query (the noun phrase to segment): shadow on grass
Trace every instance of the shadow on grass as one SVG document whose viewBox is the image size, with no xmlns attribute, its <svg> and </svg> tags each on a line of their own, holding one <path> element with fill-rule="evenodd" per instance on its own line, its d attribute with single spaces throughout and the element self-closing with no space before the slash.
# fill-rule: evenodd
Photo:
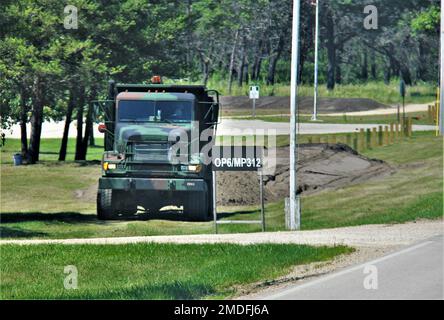
<svg viewBox="0 0 444 320">
<path fill-rule="evenodd" d="M 22 229 L 9 227 L 1 226 L 0 227 L 0 238 L 26 238 L 44 236 L 48 234 L 42 232 L 30 231 Z"/>
<path fill-rule="evenodd" d="M 140 299 L 191 300 L 199 299 L 206 296 L 211 295 L 216 293 L 215 289 L 209 285 L 190 283 L 186 281 L 175 281 L 175 282 L 157 285 L 136 286 L 129 288 L 118 289 L 114 288 L 112 290 L 95 293 L 87 293 L 83 294 L 80 292 L 75 292 L 74 296 L 70 294 L 57 297 L 57 299 L 102 299 L 106 300 L 117 299 L 127 299 L 131 300 L 136 299 Z"/>
<path fill-rule="evenodd" d="M 56 155 L 60 154 L 58 152 L 44 151 L 40 151 L 40 154 L 47 155 Z"/>
<path fill-rule="evenodd" d="M 73 224 L 90 223 L 105 224 L 107 221 L 98 220 L 96 214 L 83 214 L 76 212 L 61 212 L 53 213 L 32 212 L 28 213 L 0 213 L 0 224 L 32 222 L 57 222 Z M 140 221 L 161 220 L 183 222 L 188 222 L 193 221 L 180 210 L 171 210 L 167 211 L 163 211 L 150 213 L 151 212 L 145 212 L 132 216 L 117 216 L 111 221 Z M 218 219 L 229 218 L 236 215 L 238 216 L 255 214 L 258 212 L 254 210 L 249 211 L 243 211 L 218 213 Z"/>
<path fill-rule="evenodd" d="M 98 222 L 96 215 L 90 215 L 73 212 L 46 213 L 37 212 L 33 212 L 29 213 L 0 213 L 0 224 L 41 221 L 48 222 L 78 223 L 93 222 Z"/>
<path fill-rule="evenodd" d="M 133 217 L 123 217 L 120 219 L 125 220 L 146 221 L 153 220 L 157 220 L 180 221 L 184 222 L 189 221 L 193 221 L 180 210 L 165 210 L 158 212 L 145 212 L 140 214 Z M 218 219 L 228 218 L 237 215 L 247 215 L 257 213 L 256 209 L 249 211 L 227 212 L 218 213 Z M 212 221 L 213 215 L 211 214 L 209 221 Z"/>
<path fill-rule="evenodd" d="M 42 160 L 38 162 L 38 164 L 43 165 L 47 167 L 58 167 L 63 166 L 69 164 L 74 164 L 81 167 L 93 166 L 97 166 L 101 164 L 101 160 L 82 160 L 74 161 L 72 160 L 66 161 L 46 160 Z"/>
<path fill-rule="evenodd" d="M 241 215 L 239 216 L 246 215 L 250 215 L 255 214 L 259 212 L 258 210 L 243 210 L 245 211 L 228 212 L 218 213 L 218 217 L 219 219 L 228 218 L 237 215 Z"/>
</svg>

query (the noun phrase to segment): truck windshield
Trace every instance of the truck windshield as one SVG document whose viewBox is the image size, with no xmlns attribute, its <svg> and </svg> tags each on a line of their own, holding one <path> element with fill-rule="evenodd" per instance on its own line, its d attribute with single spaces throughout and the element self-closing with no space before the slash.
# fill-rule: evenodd
<svg viewBox="0 0 444 320">
<path fill-rule="evenodd" d="M 192 101 L 158 101 L 136 100 L 121 100 L 118 104 L 118 118 L 120 122 L 169 122 L 180 123 L 191 122 L 192 118 Z"/>
</svg>

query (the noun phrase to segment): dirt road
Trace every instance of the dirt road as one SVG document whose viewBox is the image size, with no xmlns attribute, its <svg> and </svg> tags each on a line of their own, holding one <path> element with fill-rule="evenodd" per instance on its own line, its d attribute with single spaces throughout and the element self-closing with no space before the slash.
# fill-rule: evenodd
<svg viewBox="0 0 444 320">
<path fill-rule="evenodd" d="M 295 244 L 318 245 L 343 245 L 363 247 L 381 247 L 407 245 L 413 243 L 435 236 L 442 235 L 444 231 L 443 219 L 438 220 L 427 220 L 402 224 L 386 225 L 372 225 L 308 231 L 288 232 L 259 233 L 239 234 L 222 234 L 216 235 L 212 234 L 196 235 L 164 236 L 131 237 L 117 238 L 75 239 L 53 240 L 6 240 L 0 241 L 0 244 L 37 245 L 40 244 L 68 244 L 72 245 L 81 244 L 111 244 L 116 245 L 134 243 L 169 243 L 184 244 L 207 243 L 230 243 L 246 245 L 264 243 L 280 243 Z"/>
</svg>

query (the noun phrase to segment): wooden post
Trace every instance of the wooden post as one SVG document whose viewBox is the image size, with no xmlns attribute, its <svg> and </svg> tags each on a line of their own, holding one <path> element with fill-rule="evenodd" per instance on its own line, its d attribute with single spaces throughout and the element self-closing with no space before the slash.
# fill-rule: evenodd
<svg viewBox="0 0 444 320">
<path fill-rule="evenodd" d="M 336 139 L 336 135 L 332 135 L 331 139 L 331 143 L 334 144 L 336 144 L 337 143 Z"/>
<path fill-rule="evenodd" d="M 321 143 L 320 136 L 318 135 L 314 137 L 314 143 L 319 144 Z"/>
<path fill-rule="evenodd" d="M 371 129 L 367 129 L 366 132 L 366 148 L 368 149 L 372 149 L 371 140 Z"/>
<path fill-rule="evenodd" d="M 407 120 L 408 124 L 408 137 L 412 137 L 412 133 L 413 129 L 412 131 L 413 127 L 412 129 L 413 125 L 413 119 L 409 117 Z"/>
<path fill-rule="evenodd" d="M 395 142 L 397 143 L 399 140 L 399 123 L 395 123 Z"/>
<path fill-rule="evenodd" d="M 352 147 L 352 136 L 350 133 L 346 135 L 346 144 L 351 147 Z"/>
<path fill-rule="evenodd" d="M 378 144 L 379 146 L 383 146 L 383 128 L 384 127 L 380 126 L 377 128 L 379 129 L 378 134 Z"/>
<path fill-rule="evenodd" d="M 359 138 L 359 151 L 364 151 L 365 149 L 365 133 L 364 129 L 360 129 Z"/>
<path fill-rule="evenodd" d="M 394 124 L 392 123 L 390 123 L 390 144 L 393 144 L 394 142 Z"/>
<path fill-rule="evenodd" d="M 384 145 L 389 145 L 389 126 L 385 126 L 384 129 Z"/>
<path fill-rule="evenodd" d="M 358 134 L 356 131 L 353 136 L 353 149 L 356 151 L 358 151 Z"/>
<path fill-rule="evenodd" d="M 407 117 L 404 122 L 404 119 L 401 124 L 402 135 L 403 137 L 407 137 L 408 135 L 407 126 L 407 122 L 408 124 Z"/>
<path fill-rule="evenodd" d="M 372 128 L 372 148 L 375 148 L 377 145 L 377 128 Z"/>
<path fill-rule="evenodd" d="M 435 103 L 432 107 L 432 120 L 435 125 L 437 121 L 437 116 L 436 118 L 437 112 L 437 103 Z"/>
</svg>

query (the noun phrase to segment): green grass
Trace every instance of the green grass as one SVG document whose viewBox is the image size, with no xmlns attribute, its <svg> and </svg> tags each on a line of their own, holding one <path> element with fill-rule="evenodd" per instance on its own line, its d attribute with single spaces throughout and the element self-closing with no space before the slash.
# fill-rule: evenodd
<svg viewBox="0 0 444 320">
<path fill-rule="evenodd" d="M 392 165 L 397 170 L 393 175 L 333 191 L 327 191 L 311 196 L 303 197 L 302 204 L 304 209 L 302 223 L 304 229 L 326 228 L 367 224 L 390 223 L 400 223 L 420 219 L 443 218 L 443 137 L 436 137 L 431 133 L 415 133 L 412 139 L 405 139 L 403 143 L 395 145 L 378 148 L 363 153 L 370 158 L 381 159 Z"/>
<path fill-rule="evenodd" d="M 42 162 L 49 161 L 57 161 L 58 159 L 61 141 L 61 139 L 53 138 L 49 139 L 42 139 L 40 149 L 40 159 Z M 6 145 L 0 148 L 0 158 L 1 164 L 13 164 L 13 157 L 12 159 L 14 153 L 20 153 L 21 148 L 19 139 L 6 139 Z M 88 148 L 87 157 L 87 161 L 95 160 L 99 160 L 102 158 L 104 141 L 103 138 L 96 138 L 95 140 L 96 146 Z M 73 161 L 75 153 L 75 139 L 70 138 L 68 141 L 67 155 L 66 160 L 69 161 Z"/>
<path fill-rule="evenodd" d="M 63 164 L 47 160 L 40 164 L 31 166 L 14 167 L 10 164 L 8 155 L 7 162 L 1 165 L 1 239 L 103 237 L 212 233 L 214 230 L 211 222 L 204 223 L 164 220 L 130 221 L 97 221 L 95 214 L 95 186 L 100 175 L 100 168 L 98 164 L 81 164 L 70 162 Z M 395 174 L 335 190 L 324 191 L 318 194 L 303 196 L 302 228 L 307 229 L 326 228 L 377 223 L 393 223 L 409 221 L 422 218 L 438 218 L 443 216 L 443 140 L 430 132 L 421 133 L 415 132 L 412 139 L 405 139 L 399 144 L 377 148 L 363 152 L 366 156 L 387 161 L 395 170 Z M 272 231 L 284 230 L 284 203 L 280 202 L 266 204 L 267 230 Z M 219 208 L 221 219 L 259 219 L 258 206 Z M 252 225 L 223 225 L 219 227 L 222 233 L 260 231 L 260 226 Z M 277 136 L 277 146 L 287 146 L 289 141 L 288 136 Z M 15 142 L 10 140 L 3 154 L 11 155 Z M 90 196 L 77 198 L 76 193 L 80 190 L 90 194 Z M 57 148 L 57 143 L 44 141 L 46 150 L 50 151 L 49 144 Z M 303 143 L 308 141 L 309 136 L 300 136 L 299 141 Z M 345 141 L 345 136 L 338 134 L 337 141 Z"/>
<path fill-rule="evenodd" d="M 326 116 L 321 114 L 318 118 L 322 123 L 341 124 L 383 124 L 398 123 L 397 114 L 385 115 L 377 115 L 355 116 L 348 116 L 344 115 L 340 116 Z M 406 113 L 406 117 L 411 117 L 416 125 L 434 125 L 436 124 L 434 120 L 429 118 L 427 112 L 413 112 L 409 113 Z M 276 115 L 276 113 L 272 115 L 259 115 L 254 119 L 270 122 L 289 122 L 290 118 L 287 112 L 281 115 Z M 304 123 L 311 123 L 311 116 L 307 115 L 301 115 L 299 118 L 299 122 Z M 243 116 L 237 116 L 237 119 L 244 120 L 253 120 L 252 115 L 247 115 Z"/>
<path fill-rule="evenodd" d="M 296 265 L 329 260 L 338 255 L 350 253 L 354 250 L 346 247 L 312 247 L 300 245 L 257 245 L 245 246 L 225 244 L 206 245 L 136 244 L 126 245 L 50 245 L 28 246 L 4 245 L 0 246 L 1 254 L 0 273 L 1 277 L 0 288 L 0 299 L 184 299 L 223 298 L 233 295 L 239 286 L 277 278 L 290 272 L 291 268 Z M 64 266 L 74 265 L 78 271 L 78 290 L 68 290 L 64 289 Z"/>
<path fill-rule="evenodd" d="M 322 98 L 365 98 L 372 99 L 381 103 L 388 104 L 396 104 L 400 103 L 399 84 L 399 80 L 393 80 L 388 86 L 382 82 L 369 82 L 362 84 L 356 84 L 336 85 L 333 91 L 327 90 L 326 85 L 319 85 L 319 96 Z M 406 103 L 427 103 L 436 99 L 436 86 L 428 83 L 418 83 L 418 85 L 407 87 Z M 217 90 L 223 95 L 230 96 L 244 96 L 249 94 L 249 85 L 244 85 L 240 87 L 233 83 L 232 92 L 228 93 L 228 85 L 226 81 L 211 79 L 206 87 Z M 264 83 L 260 84 L 262 96 L 290 96 L 290 84 L 277 84 L 273 86 L 269 86 Z M 314 88 L 310 85 L 300 85 L 298 88 L 300 97 L 308 97 L 313 96 Z"/>
</svg>

